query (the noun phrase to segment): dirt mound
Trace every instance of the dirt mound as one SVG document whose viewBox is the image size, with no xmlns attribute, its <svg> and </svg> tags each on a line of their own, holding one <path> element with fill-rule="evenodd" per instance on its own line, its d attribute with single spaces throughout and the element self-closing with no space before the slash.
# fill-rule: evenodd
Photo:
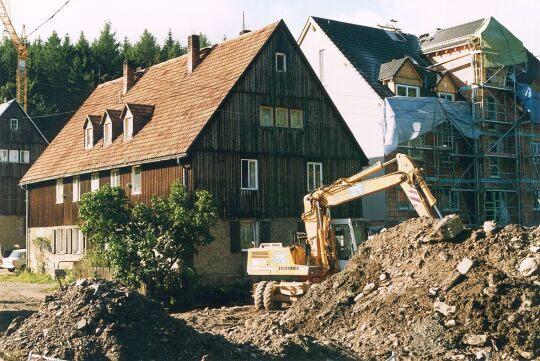
<svg viewBox="0 0 540 361">
<path fill-rule="evenodd" d="M 482 229 L 465 230 L 455 237 L 444 241 L 434 241 L 432 235 L 437 226 L 438 220 L 425 218 L 409 220 L 366 241 L 343 271 L 312 287 L 308 293 L 282 316 L 280 322 L 284 333 L 306 334 L 322 339 L 326 339 L 357 354 L 360 359 L 372 358 L 381 359 L 394 353 L 400 357 L 411 357 L 415 359 L 518 358 L 532 359 L 540 356 L 540 283 L 538 275 L 540 236 L 540 228 L 529 228 L 513 225 L 487 232 Z"/>
<path fill-rule="evenodd" d="M 30 351 L 40 354 L 68 360 L 200 360 L 204 356 L 206 360 L 235 359 L 250 359 L 261 356 L 259 350 L 246 345 L 233 345 L 221 337 L 195 331 L 183 321 L 170 317 L 159 304 L 150 300 L 144 296 L 112 282 L 82 279 L 66 287 L 47 297 L 40 307 L 39 311 L 26 319 L 15 319 L 0 340 L 0 348 L 7 359 L 25 359 Z"/>
</svg>

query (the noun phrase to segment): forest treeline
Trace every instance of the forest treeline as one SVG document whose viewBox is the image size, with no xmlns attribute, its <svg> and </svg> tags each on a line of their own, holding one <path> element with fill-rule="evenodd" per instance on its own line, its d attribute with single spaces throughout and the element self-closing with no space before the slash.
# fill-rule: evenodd
<svg viewBox="0 0 540 361">
<path fill-rule="evenodd" d="M 122 64 L 125 59 L 134 61 L 135 65 L 144 68 L 186 53 L 186 47 L 169 32 L 163 43 L 159 44 L 153 34 L 145 29 L 137 41 L 133 44 L 126 38 L 120 41 L 111 27 L 111 23 L 105 23 L 98 37 L 90 42 L 82 31 L 76 41 L 66 35 L 62 38 L 55 31 L 45 41 L 39 38 L 28 44 L 28 112 L 40 125 L 47 134 L 50 139 L 88 96 L 97 85 L 121 76 Z M 4 37 L 0 43 L 0 102 L 7 101 L 15 97 L 16 89 L 16 76 L 17 52 L 9 38 Z M 201 47 L 211 45 L 206 35 L 201 34 Z"/>
</svg>

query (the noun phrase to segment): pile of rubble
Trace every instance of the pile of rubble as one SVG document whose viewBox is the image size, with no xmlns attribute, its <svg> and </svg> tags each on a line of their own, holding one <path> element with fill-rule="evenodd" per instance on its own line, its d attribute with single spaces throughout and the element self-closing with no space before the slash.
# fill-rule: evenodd
<svg viewBox="0 0 540 361">
<path fill-rule="evenodd" d="M 29 352 L 67 360 L 189 360 L 252 359 L 259 356 L 259 351 L 251 346 L 232 345 L 221 337 L 195 331 L 183 321 L 170 317 L 159 304 L 148 299 L 144 296 L 112 282 L 81 279 L 47 297 L 37 312 L 26 319 L 15 319 L 8 328 L 0 340 L 0 355 L 10 360 L 26 359 Z"/>
<path fill-rule="evenodd" d="M 484 229 L 448 229 L 445 225 L 457 217 L 453 216 L 438 223 L 435 219 L 413 219 L 385 231 L 365 243 L 343 271 L 312 287 L 308 293 L 282 316 L 279 322 L 283 333 L 306 334 L 334 343 L 355 353 L 361 358 L 370 357 L 381 359 L 395 354 L 402 357 L 456 360 L 469 359 L 534 359 L 540 356 L 540 280 L 538 275 L 540 262 L 540 228 L 529 228 L 513 225 L 500 229 L 492 223 L 485 225 Z"/>
</svg>

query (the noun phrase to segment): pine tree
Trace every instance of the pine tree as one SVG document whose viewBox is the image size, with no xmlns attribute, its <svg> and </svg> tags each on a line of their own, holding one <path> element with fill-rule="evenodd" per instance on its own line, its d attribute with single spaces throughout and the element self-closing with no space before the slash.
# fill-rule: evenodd
<svg viewBox="0 0 540 361">
<path fill-rule="evenodd" d="M 116 39 L 116 33 L 111 31 L 111 23 L 106 22 L 97 40 L 93 41 L 91 48 L 94 59 L 95 70 L 100 78 L 99 82 L 107 81 L 119 77 L 122 72 L 122 58 L 120 52 L 120 45 Z"/>
<path fill-rule="evenodd" d="M 122 57 L 125 60 L 134 60 L 133 49 L 133 47 L 131 43 L 127 37 L 125 37 L 123 42 L 121 51 Z"/>
<path fill-rule="evenodd" d="M 160 61 L 165 61 L 177 57 L 186 53 L 186 49 L 181 46 L 180 42 L 174 39 L 170 28 L 168 34 L 161 49 Z"/>
<path fill-rule="evenodd" d="M 213 44 L 212 43 L 209 39 L 207 35 L 201 32 L 200 31 L 199 35 L 200 47 L 202 48 L 209 47 Z"/>
<path fill-rule="evenodd" d="M 139 40 L 133 47 L 133 53 L 136 64 L 144 68 L 151 66 L 159 62 L 160 51 L 160 47 L 157 43 L 156 38 L 146 29 L 145 29 Z"/>
</svg>

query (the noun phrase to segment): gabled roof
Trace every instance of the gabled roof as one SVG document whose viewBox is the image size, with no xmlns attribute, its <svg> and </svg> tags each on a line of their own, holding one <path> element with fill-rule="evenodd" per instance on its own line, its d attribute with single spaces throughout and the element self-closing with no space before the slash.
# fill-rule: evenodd
<svg viewBox="0 0 540 361">
<path fill-rule="evenodd" d="M 90 121 L 93 127 L 94 126 L 100 126 L 101 120 L 101 116 L 97 115 L 88 115 L 85 120 L 83 127 L 84 128 L 86 128 L 88 122 Z"/>
<path fill-rule="evenodd" d="M 420 52 L 420 47 L 416 36 L 404 33 L 400 33 L 404 41 L 395 40 L 390 37 L 387 32 L 381 28 L 375 28 L 316 17 L 311 17 L 355 68 L 371 86 L 381 98 L 393 95 L 391 91 L 379 81 L 379 74 L 381 64 L 408 56 L 423 66 L 428 64 Z"/>
<path fill-rule="evenodd" d="M 381 64 L 379 72 L 379 76 L 378 78 L 380 81 L 388 79 L 393 78 L 395 74 L 399 71 L 405 62 L 410 61 L 408 57 L 404 57 L 402 58 L 393 60 L 389 62 Z"/>
<path fill-rule="evenodd" d="M 155 107 L 153 105 L 141 104 L 127 103 L 120 115 L 120 119 L 124 117 L 128 109 L 134 117 L 140 117 L 147 118 L 151 116 L 153 112 Z"/>
<path fill-rule="evenodd" d="M 184 155 L 196 138 L 278 26 L 286 25 L 281 21 L 216 45 L 204 51 L 200 62 L 192 73 L 187 73 L 187 55 L 158 64 L 147 69 L 125 96 L 121 97 L 122 85 L 121 78 L 99 85 L 22 179 L 20 183 L 28 183 L 102 169 L 178 157 Z M 154 106 L 151 119 L 137 134 L 133 139 L 126 143 L 119 137 L 106 147 L 100 142 L 90 150 L 83 149 L 81 126 L 88 114 L 103 114 L 108 109 L 122 111 L 126 104 L 142 104 Z"/>
<path fill-rule="evenodd" d="M 467 42 L 473 34 L 474 35 L 480 28 L 486 19 L 481 19 L 475 20 L 467 23 L 436 31 L 433 35 L 429 35 L 420 39 L 423 52 L 430 52 L 447 48 L 463 44 Z"/>
<path fill-rule="evenodd" d="M 30 122 L 47 144 L 49 144 L 48 140 L 44 135 L 36 124 L 32 119 L 26 112 L 16 99 L 11 100 L 4 103 L 0 104 L 0 118 L 4 113 L 4 112 L 8 110 L 12 105 L 16 105 Z"/>
</svg>

